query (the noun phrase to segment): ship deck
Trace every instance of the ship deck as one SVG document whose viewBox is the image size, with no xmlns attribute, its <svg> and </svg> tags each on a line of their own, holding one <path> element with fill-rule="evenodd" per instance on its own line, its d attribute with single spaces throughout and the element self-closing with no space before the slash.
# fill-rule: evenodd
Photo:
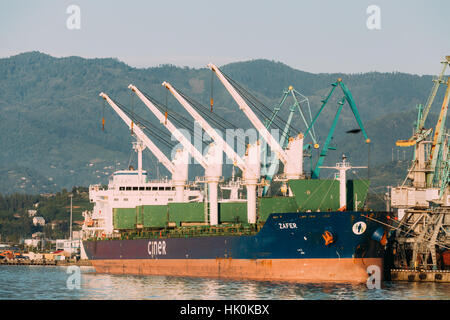
<svg viewBox="0 0 450 320">
<path fill-rule="evenodd" d="M 120 239 L 121 240 L 144 239 L 173 238 L 199 237 L 222 236 L 241 236 L 246 235 L 250 236 L 258 233 L 262 227 L 263 223 L 254 225 L 240 224 L 224 224 L 216 226 L 204 225 L 180 226 L 182 227 L 164 228 L 151 230 L 147 229 L 122 231 L 113 237 L 99 237 L 86 239 L 87 241 Z"/>
</svg>

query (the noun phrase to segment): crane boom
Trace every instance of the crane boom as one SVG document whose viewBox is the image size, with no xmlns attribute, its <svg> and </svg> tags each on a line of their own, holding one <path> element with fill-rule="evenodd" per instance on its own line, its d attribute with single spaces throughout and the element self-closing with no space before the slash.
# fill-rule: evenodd
<svg viewBox="0 0 450 320">
<path fill-rule="evenodd" d="M 362 122 L 355 102 L 350 91 L 343 82 L 341 78 L 337 80 L 340 86 L 349 105 L 351 109 L 365 139 L 366 143 L 370 143 L 370 139 L 369 139 Z"/>
<path fill-rule="evenodd" d="M 249 223 L 256 223 L 256 187 L 260 174 L 260 148 L 258 142 L 248 147 L 246 156 L 245 157 L 245 162 L 223 139 L 209 124 L 168 82 L 163 82 L 162 85 L 166 87 L 179 102 L 203 128 L 215 142 L 219 148 L 225 152 L 229 158 L 233 160 L 234 164 L 242 170 L 247 190 L 247 215 Z"/>
<path fill-rule="evenodd" d="M 158 119 L 174 136 L 183 146 L 200 164 L 205 170 L 205 182 L 207 182 L 209 186 L 209 196 L 210 204 L 209 208 L 210 212 L 209 216 L 211 225 L 216 225 L 219 223 L 218 218 L 218 183 L 222 174 L 222 151 L 213 143 L 211 144 L 206 157 L 203 157 L 202 153 L 192 145 L 190 141 L 173 125 L 171 121 L 166 118 L 152 102 L 148 100 L 142 92 L 140 92 L 138 88 L 130 84 L 128 87 L 137 95 Z"/>
<path fill-rule="evenodd" d="M 205 170 L 209 166 L 206 160 L 203 156 L 191 143 L 172 123 L 171 121 L 165 118 L 165 117 L 153 103 L 146 98 L 144 94 L 134 85 L 131 84 L 127 87 L 132 90 L 140 99 L 150 110 L 158 119 L 173 135 L 183 146 L 187 150 L 188 150 L 195 159 Z"/>
<path fill-rule="evenodd" d="M 427 184 L 431 186 L 434 175 L 438 158 L 438 154 L 440 150 L 440 145 L 442 142 L 442 137 L 444 130 L 447 114 L 449 104 L 450 94 L 450 78 L 449 76 L 446 83 L 447 87 L 445 94 L 438 121 L 435 129 L 434 136 L 430 152 L 430 168 L 433 171 L 429 173 L 427 177 Z"/>
<path fill-rule="evenodd" d="M 255 114 L 244 100 L 229 82 L 224 76 L 218 68 L 218 67 L 211 63 L 207 65 L 217 76 L 222 83 L 244 113 L 261 135 L 264 140 L 268 143 L 271 148 L 282 162 L 286 165 L 289 159 L 288 155 L 286 153 L 275 138 L 271 135 L 264 125 Z M 302 161 L 302 159 L 299 160 Z"/>
<path fill-rule="evenodd" d="M 167 82 L 163 82 L 162 85 L 166 87 L 179 102 L 191 115 L 195 119 L 214 141 L 222 147 L 222 149 L 226 154 L 241 171 L 249 170 L 244 161 L 223 139 L 209 124 L 189 103 L 185 100 L 171 84 Z"/>
<path fill-rule="evenodd" d="M 173 175 L 176 170 L 175 166 L 147 136 L 144 133 L 138 126 L 133 126 L 133 130 L 136 135 L 150 150 L 154 154 L 158 160 L 160 162 L 166 167 L 169 172 Z M 99 95 L 108 102 L 108 103 L 121 118 L 131 129 L 133 121 L 114 103 L 114 102 L 106 93 L 101 92 Z"/>
<path fill-rule="evenodd" d="M 431 108 L 431 106 L 437 93 L 439 86 L 443 81 L 442 81 L 447 65 L 450 64 L 450 56 L 446 56 L 445 60 L 441 62 L 443 66 L 442 70 L 437 79 L 433 80 L 434 81 L 434 85 L 431 92 L 424 109 L 423 110 L 421 118 L 419 123 L 418 128 L 419 131 L 423 129 L 427 118 L 427 116 Z"/>
<path fill-rule="evenodd" d="M 415 145 L 429 136 L 429 131 L 424 128 L 427 117 L 433 103 L 438 90 L 440 85 L 444 82 L 443 79 L 446 68 L 449 63 L 450 65 L 450 56 L 446 56 L 444 61 L 442 61 L 443 67 L 441 72 L 438 76 L 437 79 L 433 79 L 434 84 L 431 91 L 426 103 L 425 107 L 418 105 L 418 116 L 417 125 L 414 133 L 412 137 L 407 140 L 398 140 L 396 143 L 397 146 L 404 147 L 414 146 Z"/>
</svg>

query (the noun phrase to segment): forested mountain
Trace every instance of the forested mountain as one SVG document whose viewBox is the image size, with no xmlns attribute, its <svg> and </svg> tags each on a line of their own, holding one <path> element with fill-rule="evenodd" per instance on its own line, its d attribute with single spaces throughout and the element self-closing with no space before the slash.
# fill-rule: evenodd
<svg viewBox="0 0 450 320">
<path fill-rule="evenodd" d="M 26 192 L 32 194 L 57 191 L 77 185 L 85 186 L 96 183 L 106 184 L 112 171 L 135 163 L 136 157 L 131 147 L 132 137 L 128 128 L 114 112 L 98 95 L 102 91 L 151 123 L 147 128 L 151 130 L 165 130 L 139 100 L 127 87 L 131 83 L 161 102 L 169 113 L 178 112 L 191 119 L 177 102 L 160 84 L 166 80 L 189 96 L 208 107 L 211 94 L 214 98 L 214 108 L 211 114 L 224 118 L 240 129 L 251 128 L 250 124 L 217 78 L 212 78 L 209 68 L 196 69 L 166 65 L 149 68 L 133 68 L 115 59 L 86 59 L 78 57 L 55 58 L 39 52 L 28 52 L 0 60 L 0 143 L 2 147 L 0 155 L 0 193 Z M 432 76 L 422 76 L 400 73 L 326 74 L 314 74 L 296 70 L 282 63 L 265 60 L 253 60 L 221 66 L 221 70 L 241 85 L 266 106 L 271 109 L 279 102 L 284 90 L 291 86 L 309 98 L 313 116 L 319 109 L 321 102 L 337 78 L 341 78 L 352 93 L 371 141 L 369 151 L 361 133 L 353 134 L 346 132 L 358 127 L 350 108 L 345 105 L 334 135 L 333 144 L 337 150 L 330 151 L 325 164 L 333 164 L 344 152 L 354 165 L 367 165 L 369 152 L 371 172 L 380 174 L 396 168 L 392 161 L 411 159 L 411 150 L 397 151 L 395 140 L 408 138 L 411 134 L 416 114 L 415 104 L 425 103 L 432 85 Z M 342 93 L 337 89 L 319 118 L 315 128 L 321 146 L 327 135 Z M 153 178 L 158 174 L 167 175 L 165 170 L 148 151 L 144 151 L 144 166 Z M 433 127 L 444 91 L 440 89 L 429 118 L 428 126 Z M 374 179 L 378 185 L 396 182 L 404 177 L 405 173 L 401 175 L 387 174 L 384 179 Z M 306 130 L 299 115 L 295 113 L 293 127 L 300 131 Z M 199 165 L 194 165 L 190 173 L 190 177 L 204 173 Z M 280 112 L 280 117 L 286 120 L 288 113 L 288 104 Z M 163 151 L 170 155 L 171 147 L 160 144 Z M 102 131 L 101 117 L 105 117 L 105 130 Z M 435 70 L 430 70 L 430 74 L 437 73 L 439 66 L 437 61 Z M 364 177 L 368 174 L 362 169 L 358 174 Z M 231 170 L 225 169 L 224 174 L 229 175 Z M 324 178 L 330 173 L 323 170 Z"/>
</svg>

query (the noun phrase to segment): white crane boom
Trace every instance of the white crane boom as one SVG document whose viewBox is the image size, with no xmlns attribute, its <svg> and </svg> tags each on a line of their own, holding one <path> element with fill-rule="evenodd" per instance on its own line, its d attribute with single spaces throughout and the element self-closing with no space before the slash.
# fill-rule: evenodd
<svg viewBox="0 0 450 320">
<path fill-rule="evenodd" d="M 210 213 L 210 225 L 218 225 L 218 183 L 222 174 L 222 151 L 214 143 L 210 145 L 207 155 L 204 157 L 201 152 L 196 149 L 191 143 L 159 110 L 145 95 L 140 92 L 138 88 L 131 84 L 128 87 L 137 95 L 157 118 L 174 136 L 183 146 L 200 164 L 205 170 L 205 177 L 209 187 Z"/>
<path fill-rule="evenodd" d="M 150 150 L 154 154 L 158 160 L 160 162 L 166 167 L 169 172 L 173 175 L 176 170 L 175 166 L 147 136 L 144 133 L 138 126 L 133 126 L 133 130 L 136 135 Z M 133 123 L 131 119 L 120 109 L 108 95 L 102 92 L 99 95 L 108 102 L 108 103 L 127 125 L 131 128 Z"/>
<path fill-rule="evenodd" d="M 183 146 L 188 152 L 192 154 L 192 155 L 201 166 L 206 169 L 208 166 L 207 160 L 203 156 L 191 143 L 172 123 L 171 121 L 165 118 L 165 117 L 153 103 L 149 99 L 148 101 L 147 97 L 135 86 L 131 84 L 127 87 L 132 90 L 140 99 L 150 110 L 158 119 L 173 135 Z"/>
<path fill-rule="evenodd" d="M 256 188 L 260 175 L 260 146 L 258 141 L 256 143 L 247 147 L 246 155 L 244 160 L 238 155 L 208 123 L 168 82 L 163 82 L 162 86 L 165 86 L 200 125 L 227 155 L 234 163 L 237 166 L 242 170 L 247 192 L 247 215 L 249 223 L 256 223 Z"/>
<path fill-rule="evenodd" d="M 244 160 L 228 145 L 224 140 L 194 108 L 175 90 L 171 84 L 167 82 L 163 82 L 162 85 L 166 87 L 179 102 L 200 125 L 208 134 L 222 149 L 225 153 L 233 162 L 233 164 L 241 169 L 241 171 L 250 170 L 245 164 Z"/>
<path fill-rule="evenodd" d="M 276 140 L 270 133 L 244 100 L 235 89 L 224 76 L 218 68 L 214 64 L 210 63 L 208 66 L 217 76 L 222 83 L 244 113 L 261 135 L 285 166 L 288 160 L 288 156 Z"/>
</svg>

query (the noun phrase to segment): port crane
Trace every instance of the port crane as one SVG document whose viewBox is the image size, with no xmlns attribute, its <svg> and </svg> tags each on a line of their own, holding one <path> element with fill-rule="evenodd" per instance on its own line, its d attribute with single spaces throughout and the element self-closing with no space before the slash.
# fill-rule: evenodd
<svg viewBox="0 0 450 320">
<path fill-rule="evenodd" d="M 303 177 L 303 134 L 299 134 L 295 137 L 290 138 L 286 149 L 282 148 L 278 141 L 274 138 L 241 96 L 227 78 L 220 70 L 218 67 L 211 63 L 207 67 L 213 71 L 224 86 L 253 125 L 257 130 L 261 136 L 269 145 L 271 149 L 275 154 L 278 159 L 280 159 L 284 166 L 283 178 L 286 180 L 293 179 L 299 179 Z"/>
<path fill-rule="evenodd" d="M 247 191 L 247 214 L 249 223 L 256 223 L 256 188 L 260 175 L 260 146 L 259 142 L 247 146 L 246 155 L 243 160 L 233 149 L 190 104 L 171 84 L 167 82 L 163 82 L 162 84 L 177 100 L 195 120 L 225 153 L 242 172 Z"/>
<path fill-rule="evenodd" d="M 329 150 L 334 148 L 330 146 L 339 117 L 345 103 L 347 102 L 355 118 L 364 137 L 367 144 L 371 142 L 366 132 L 357 108 L 356 104 L 350 91 L 347 86 L 343 83 L 342 78 L 338 78 L 337 81 L 331 84 L 331 88 L 326 97 L 322 100 L 322 104 L 309 126 L 305 132 L 305 136 L 313 129 L 316 122 L 319 116 L 324 109 L 333 93 L 336 88 L 340 87 L 344 95 L 342 99 L 338 103 L 338 107 L 329 132 L 326 138 L 321 150 L 315 167 L 312 169 L 311 176 L 314 180 L 319 178 L 320 170 Z"/>
<path fill-rule="evenodd" d="M 441 147 L 442 147 L 443 135 L 445 131 L 445 127 L 450 97 L 450 77 L 448 77 L 446 84 L 447 88 L 444 97 L 438 120 L 434 131 L 434 135 L 431 146 L 429 159 L 429 163 L 431 172 L 427 176 L 427 185 L 432 185 L 434 178 L 437 169 L 439 169 L 437 165 L 439 158 L 439 153 L 443 153 Z"/>
<path fill-rule="evenodd" d="M 162 163 L 171 174 L 173 183 L 176 191 L 176 202 L 184 202 L 184 188 L 187 182 L 188 176 L 188 154 L 185 149 L 181 149 L 177 150 L 173 161 L 169 160 L 161 150 L 149 139 L 138 125 L 134 125 L 133 122 L 113 100 L 106 94 L 102 92 L 99 94 L 113 109 L 126 124 L 130 129 L 133 128 L 133 133 L 137 136 L 137 141 L 135 149 L 138 151 L 138 173 L 142 182 L 141 174 L 142 176 L 142 152 L 146 147 L 153 153 L 160 163 Z"/>
<path fill-rule="evenodd" d="M 450 63 L 450 56 L 446 56 L 442 62 L 441 60 L 442 69 L 437 78 L 432 80 L 434 84 L 431 91 L 424 108 L 420 103 L 417 107 L 418 109 L 418 117 L 415 131 L 412 137 L 407 140 L 398 140 L 396 143 L 397 146 L 405 147 L 414 145 L 419 142 L 423 140 L 429 135 L 430 131 L 429 129 L 425 129 L 425 123 L 430 110 L 435 98 L 440 85 L 446 82 L 444 80 L 444 75 L 447 67 Z"/>
<path fill-rule="evenodd" d="M 312 120 L 311 111 L 308 98 L 293 88 L 293 86 L 289 86 L 288 89 L 283 91 L 283 94 L 279 104 L 275 106 L 270 118 L 266 120 L 265 128 L 269 129 L 289 96 L 292 96 L 294 103 L 289 108 L 289 115 L 280 138 L 280 145 L 284 148 L 288 146 L 289 131 L 293 116 L 297 109 L 306 127 L 310 126 L 300 106 L 303 103 L 307 105 L 311 122 Z M 278 170 L 279 161 L 277 160 L 272 161 L 265 176 L 266 183 L 262 191 L 262 195 L 265 196 L 270 188 L 270 183 Z M 314 129 L 313 127 L 309 132 L 309 134 L 313 142 L 313 146 L 317 149 L 319 147 Z M 262 163 L 263 167 L 267 167 L 267 152 L 265 147 L 262 147 Z M 310 144 L 305 144 L 303 147 L 304 152 L 305 151 L 312 146 Z M 297 99 L 297 94 L 301 98 Z"/>
<path fill-rule="evenodd" d="M 414 133 L 411 138 L 404 140 L 400 140 L 396 141 L 396 145 L 402 147 L 407 147 L 414 146 L 413 164 L 407 177 L 411 180 L 414 187 L 425 188 L 425 187 L 432 188 L 437 182 L 435 177 L 439 175 L 438 170 L 440 170 L 437 165 L 441 151 L 442 139 L 445 129 L 445 125 L 448 106 L 448 80 L 444 81 L 444 75 L 447 67 L 450 63 L 450 56 L 446 56 L 442 62 L 442 69 L 436 79 L 432 79 L 434 83 L 424 108 L 420 103 L 417 107 L 418 113 L 416 125 Z M 435 98 L 440 85 L 446 83 L 447 87 L 440 113 L 438 121 L 434 130 L 434 135 L 428 157 L 426 155 L 426 144 L 430 143 L 427 139 L 433 132 L 432 128 L 425 128 L 425 123 L 430 110 Z"/>
<path fill-rule="evenodd" d="M 215 143 L 211 143 L 208 150 L 208 154 L 204 157 L 201 152 L 194 147 L 191 143 L 165 115 L 134 85 L 131 84 L 127 87 L 136 94 L 139 98 L 157 118 L 173 135 L 194 158 L 205 170 L 205 179 L 208 184 L 210 208 L 210 225 L 218 225 L 218 184 L 222 175 L 222 151 Z"/>
<path fill-rule="evenodd" d="M 416 269 L 421 268 L 427 269 L 431 268 L 436 270 L 439 266 L 438 254 L 450 249 L 449 219 L 450 215 L 449 171 L 448 144 L 448 134 L 446 130 L 446 121 L 450 95 L 450 76 L 444 81 L 444 73 L 450 61 L 450 56 L 446 56 L 442 62 L 443 66 L 441 73 L 433 80 L 434 84 L 425 106 L 417 105 L 418 115 L 414 133 L 409 140 L 397 140 L 396 145 L 402 147 L 414 146 L 414 160 L 402 185 L 391 189 L 390 198 L 391 207 L 397 209 L 398 218 L 400 221 L 396 229 L 396 249 L 399 253 L 396 263 L 396 267 Z M 433 128 L 425 128 L 425 122 L 439 87 L 444 82 L 446 88 L 437 123 L 431 141 L 428 137 L 432 136 Z M 407 179 L 411 180 L 411 185 L 405 185 Z"/>
</svg>

